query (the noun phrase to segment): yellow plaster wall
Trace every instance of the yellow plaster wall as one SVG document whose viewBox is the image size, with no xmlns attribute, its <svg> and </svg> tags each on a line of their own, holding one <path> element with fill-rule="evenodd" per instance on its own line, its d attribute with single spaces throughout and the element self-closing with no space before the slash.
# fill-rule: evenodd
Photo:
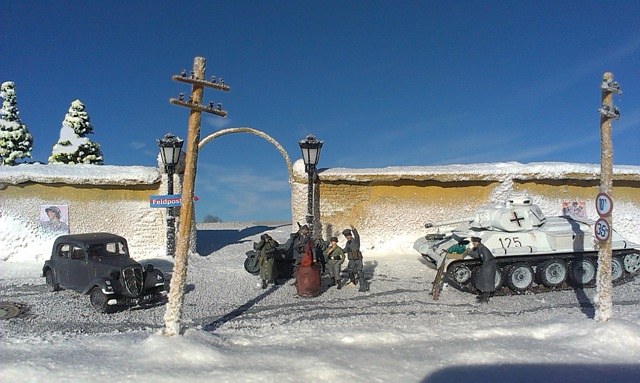
<svg viewBox="0 0 640 383">
<path fill-rule="evenodd" d="M 166 236 L 165 219 L 166 209 L 153 209 L 149 207 L 149 196 L 160 194 L 160 183 L 145 185 L 90 185 L 44 184 L 28 182 L 20 184 L 7 186 L 0 192 L 2 213 L 10 215 L 33 232 L 36 241 L 39 236 L 38 230 L 41 205 L 68 205 L 70 233 L 97 232 L 106 231 L 124 236 L 129 242 L 132 255 L 136 258 L 152 257 L 164 254 Z"/>
<path fill-rule="evenodd" d="M 599 180 L 583 174 L 569 176 L 565 179 L 538 179 L 534 176 L 515 179 L 504 177 L 499 181 L 480 176 L 460 177 L 434 175 L 427 177 L 420 175 L 412 179 L 408 176 L 394 178 L 387 175 L 377 178 L 373 169 L 364 176 L 346 172 L 343 180 L 337 171 L 324 179 L 320 173 L 320 183 L 316 190 L 316 204 L 320 207 L 316 214 L 319 218 L 315 226 L 325 239 L 334 235 L 345 241 L 340 232 L 351 224 L 358 228 L 361 235 L 363 248 L 371 252 L 417 254 L 412 247 L 415 240 L 429 232 L 424 227 L 424 223 L 472 217 L 481 205 L 503 203 L 511 192 L 527 192 L 547 215 L 560 215 L 563 202 L 584 201 L 588 218 L 597 219 L 594 202 L 598 191 Z M 637 224 L 640 207 L 640 177 L 614 177 L 613 195 L 614 199 L 613 228 L 629 239 L 640 244 L 640 231 Z M 305 176 L 295 177 L 292 189 L 292 213 L 294 222 L 305 222 L 307 199 L 307 186 Z"/>
<path fill-rule="evenodd" d="M 573 198 L 593 201 L 599 191 L 597 182 L 569 182 L 565 183 L 551 182 L 538 183 L 532 182 L 520 183 L 516 184 L 514 189 L 518 191 L 528 191 L 536 194 L 540 194 L 555 198 Z M 612 197 L 619 202 L 624 202 L 637 203 L 640 199 L 640 182 L 619 181 L 614 183 L 614 187 L 612 193 Z"/>
</svg>

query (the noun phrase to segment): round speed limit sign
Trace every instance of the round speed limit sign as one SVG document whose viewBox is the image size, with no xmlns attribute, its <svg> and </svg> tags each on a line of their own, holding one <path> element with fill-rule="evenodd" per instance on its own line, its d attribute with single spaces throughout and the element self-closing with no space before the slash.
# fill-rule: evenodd
<svg viewBox="0 0 640 383">
<path fill-rule="evenodd" d="M 602 217 L 607 216 L 612 212 L 613 206 L 613 202 L 611 197 L 606 193 L 599 193 L 596 198 L 596 208 L 598 215 Z"/>
<path fill-rule="evenodd" d="M 600 241 L 606 241 L 609 239 L 610 235 L 610 231 L 611 231 L 609 223 L 605 218 L 599 218 L 596 222 L 594 228 L 594 233 L 596 238 Z"/>
</svg>

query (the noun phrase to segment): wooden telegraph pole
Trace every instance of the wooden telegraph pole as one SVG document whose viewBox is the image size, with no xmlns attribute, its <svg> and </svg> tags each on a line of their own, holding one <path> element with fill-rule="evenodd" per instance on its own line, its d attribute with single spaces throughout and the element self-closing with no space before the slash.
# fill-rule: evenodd
<svg viewBox="0 0 640 383">
<path fill-rule="evenodd" d="M 183 309 L 184 289 L 186 282 L 190 234 L 192 230 L 193 214 L 193 202 L 199 142 L 200 138 L 201 112 L 211 113 L 226 118 L 227 112 L 223 110 L 220 104 L 216 106 L 209 102 L 209 106 L 201 105 L 204 87 L 225 91 L 229 91 L 229 86 L 225 85 L 223 80 L 216 81 L 214 76 L 211 81 L 205 80 L 205 73 L 206 59 L 197 56 L 194 60 L 193 69 L 189 77 L 184 71 L 181 75 L 173 75 L 172 80 L 192 84 L 191 96 L 185 102 L 183 93 L 176 99 L 170 99 L 171 104 L 190 108 L 185 158 L 185 169 L 182 190 L 182 205 L 180 213 L 180 224 L 178 234 L 176 252 L 174 260 L 174 268 L 171 280 L 163 332 L 164 336 L 173 336 L 180 333 L 180 326 Z"/>
<path fill-rule="evenodd" d="M 619 86 L 613 79 L 613 73 L 607 72 L 603 75 L 601 87 L 602 95 L 602 105 L 599 110 L 600 116 L 601 144 L 601 179 L 599 193 L 596 199 L 596 209 L 600 217 L 594 227 L 594 233 L 599 242 L 599 247 L 595 306 L 595 321 L 604 322 L 611 318 L 612 306 L 612 283 L 611 279 L 612 243 L 611 237 L 612 229 L 612 222 L 611 215 L 613 207 L 612 193 L 613 151 L 611 136 L 611 119 L 619 119 L 619 112 L 612 102 L 612 94 L 621 94 Z"/>
</svg>

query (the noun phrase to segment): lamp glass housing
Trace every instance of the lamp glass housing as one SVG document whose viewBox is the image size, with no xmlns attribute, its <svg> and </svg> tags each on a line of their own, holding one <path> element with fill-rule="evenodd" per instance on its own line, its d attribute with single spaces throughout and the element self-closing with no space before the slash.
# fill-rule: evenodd
<svg viewBox="0 0 640 383">
<path fill-rule="evenodd" d="M 319 161 L 320 153 L 321 149 L 323 145 L 323 141 L 316 140 L 316 137 L 310 134 L 303 140 L 299 141 L 299 145 L 301 149 L 303 161 L 307 167 L 316 166 Z"/>
<path fill-rule="evenodd" d="M 178 164 L 180 157 L 182 149 L 183 144 L 183 140 L 171 134 L 166 134 L 162 139 L 158 140 L 158 144 L 160 148 L 161 157 L 163 162 L 165 166 L 169 166 L 174 167 Z"/>
</svg>

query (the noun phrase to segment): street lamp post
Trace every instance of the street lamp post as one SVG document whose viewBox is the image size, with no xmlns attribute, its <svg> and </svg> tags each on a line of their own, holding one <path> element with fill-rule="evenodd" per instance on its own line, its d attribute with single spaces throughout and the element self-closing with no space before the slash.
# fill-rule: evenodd
<svg viewBox="0 0 640 383">
<path fill-rule="evenodd" d="M 311 234 L 313 233 L 314 203 L 313 186 L 316 175 L 316 166 L 319 160 L 321 149 L 323 145 L 323 141 L 317 140 L 315 136 L 309 133 L 304 140 L 299 140 L 299 145 L 302 153 L 302 157 L 305 165 L 305 170 L 308 175 L 308 190 L 307 213 L 306 220 Z"/>
<path fill-rule="evenodd" d="M 158 140 L 161 156 L 167 175 L 167 195 L 174 195 L 173 184 L 173 177 L 175 173 L 176 167 L 179 161 L 183 144 L 183 140 L 168 132 L 162 139 Z M 175 212 L 174 207 L 168 207 L 167 222 L 167 255 L 173 257 L 175 254 Z"/>
<path fill-rule="evenodd" d="M 306 219 L 309 230 L 309 236 L 313 241 L 314 223 L 314 182 L 317 177 L 316 170 L 316 166 L 318 162 L 323 142 L 317 140 L 314 135 L 310 134 L 299 142 L 306 171 L 308 175 L 308 187 L 307 214 Z M 296 282 L 295 282 L 298 295 L 302 297 L 314 297 L 319 295 L 321 291 L 321 266 L 316 263 L 309 264 L 301 261 L 295 272 Z M 305 254 L 310 255 L 316 260 L 316 253 L 317 249 L 309 246 L 313 246 L 313 242 L 306 242 L 305 247 Z M 311 250 L 311 254 L 306 253 Z"/>
</svg>

